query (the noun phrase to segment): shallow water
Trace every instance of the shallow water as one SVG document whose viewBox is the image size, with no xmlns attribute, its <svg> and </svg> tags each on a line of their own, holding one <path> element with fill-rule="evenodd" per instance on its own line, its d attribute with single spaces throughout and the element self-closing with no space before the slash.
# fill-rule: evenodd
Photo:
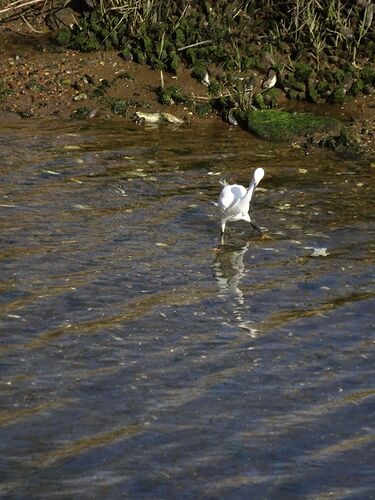
<svg viewBox="0 0 375 500">
<path fill-rule="evenodd" d="M 95 123 L 22 121 L 0 128 L 1 275 L 0 496 L 19 499 L 90 498 L 210 498 L 305 498 L 371 498 L 374 493 L 373 459 L 374 439 L 374 245 L 373 168 L 366 163 L 338 157 L 328 152 L 308 152 L 285 145 L 271 145 L 221 123 L 177 130 L 168 126 L 149 128 L 105 122 Z M 252 205 L 252 217 L 263 229 L 262 237 L 243 222 L 228 224 L 225 244 L 217 249 L 220 230 L 216 202 L 220 189 L 219 178 L 247 184 L 256 166 L 267 170 Z"/>
</svg>

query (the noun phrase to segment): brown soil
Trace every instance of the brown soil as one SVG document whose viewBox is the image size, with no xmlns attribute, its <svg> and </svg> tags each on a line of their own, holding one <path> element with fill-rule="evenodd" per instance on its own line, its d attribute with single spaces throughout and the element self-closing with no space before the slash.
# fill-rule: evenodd
<svg viewBox="0 0 375 500">
<path fill-rule="evenodd" d="M 78 108 L 87 107 L 93 110 L 91 117 L 115 118 L 109 107 L 96 98 L 91 97 L 92 92 L 103 79 L 112 81 L 120 74 L 129 74 L 131 79 L 117 78 L 105 95 L 125 99 L 130 99 L 139 103 L 129 108 L 126 119 L 131 119 L 136 111 L 164 111 L 193 122 L 200 119 L 182 105 L 163 106 L 158 103 L 155 91 L 161 82 L 160 72 L 152 70 L 148 67 L 125 61 L 114 51 L 80 53 L 57 46 L 49 32 L 41 34 L 33 32 L 23 23 L 19 21 L 4 24 L 0 24 L 0 55 L 2 63 L 0 78 L 0 118 L 4 119 L 12 113 L 17 113 L 23 116 L 54 117 L 68 118 Z M 371 157 L 375 156 L 375 94 L 350 100 L 342 109 L 331 108 L 333 116 L 339 114 L 352 120 L 348 126 L 350 134 L 360 146 L 362 152 Z M 177 85 L 196 101 L 208 102 L 208 89 L 191 77 L 190 71 L 186 69 L 178 72 L 177 77 L 164 72 L 164 86 Z M 220 119 L 211 114 L 211 119 Z M 321 106 L 317 106 L 317 111 L 321 112 Z"/>
<path fill-rule="evenodd" d="M 182 105 L 163 106 L 157 102 L 156 89 L 161 83 L 161 73 L 145 66 L 125 61 L 114 51 L 82 53 L 62 48 L 55 44 L 51 35 L 40 35 L 25 33 L 25 25 L 18 23 L 12 23 L 12 27 L 0 25 L 0 55 L 2 62 L 2 70 L 0 78 L 3 88 L 10 90 L 9 95 L 0 96 L 0 109 L 40 117 L 55 116 L 63 118 L 70 117 L 73 111 L 81 107 L 88 107 L 94 110 L 93 115 L 104 117 L 109 116 L 114 117 L 108 106 L 101 104 L 99 99 L 90 96 L 102 80 L 114 81 L 104 96 L 133 100 L 139 103 L 129 109 L 129 118 L 136 110 L 169 112 L 179 117 L 192 119 L 196 118 Z M 163 72 L 164 86 L 177 85 L 196 100 L 207 102 L 208 98 L 207 88 L 191 77 L 189 70 L 182 70 L 175 76 Z M 132 78 L 116 78 L 120 75 L 128 75 Z"/>
</svg>

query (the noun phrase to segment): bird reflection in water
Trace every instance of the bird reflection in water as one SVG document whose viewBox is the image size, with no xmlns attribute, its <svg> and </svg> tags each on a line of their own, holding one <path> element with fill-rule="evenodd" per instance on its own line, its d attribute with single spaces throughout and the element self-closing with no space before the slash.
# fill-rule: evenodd
<svg viewBox="0 0 375 500">
<path fill-rule="evenodd" d="M 248 331 L 252 336 L 258 331 L 250 326 L 251 322 L 245 321 L 242 316 L 244 311 L 244 295 L 240 287 L 240 282 L 246 272 L 246 268 L 244 262 L 244 257 L 249 248 L 250 243 L 246 242 L 243 246 L 235 245 L 223 245 L 218 248 L 213 266 L 214 275 L 217 281 L 219 289 L 219 297 L 224 298 L 233 298 L 234 304 L 233 309 L 233 313 L 237 326 Z"/>
</svg>

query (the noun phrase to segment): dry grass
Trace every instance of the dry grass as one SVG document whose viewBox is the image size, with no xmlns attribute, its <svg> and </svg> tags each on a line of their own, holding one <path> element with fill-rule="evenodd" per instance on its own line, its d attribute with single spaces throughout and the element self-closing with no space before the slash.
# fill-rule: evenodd
<svg viewBox="0 0 375 500">
<path fill-rule="evenodd" d="M 255 9 L 260 17 L 274 20 L 272 33 L 274 40 L 285 40 L 310 52 L 318 69 L 324 52 L 332 53 L 339 48 L 347 50 L 355 65 L 358 51 L 367 35 L 374 34 L 374 25 L 373 21 L 375 6 L 370 0 L 301 0 L 287 1 L 283 0 L 243 2 L 234 0 L 227 2 L 234 10 L 251 16 Z M 171 0 L 88 0 L 87 4 L 93 6 L 101 12 L 103 16 L 110 17 L 111 13 L 124 20 L 136 33 L 139 27 L 165 21 L 173 16 L 178 19 L 184 17 L 192 7 L 199 10 L 204 8 L 199 2 L 187 1 L 175 2 Z M 11 18 L 25 16 L 32 11 L 42 14 L 56 9 L 60 9 L 69 4 L 69 0 L 0 0 L 0 19 Z"/>
<path fill-rule="evenodd" d="M 296 44 L 304 44 L 312 48 L 312 54 L 316 61 L 317 66 L 319 66 L 322 53 L 326 50 L 332 51 L 340 47 L 346 49 L 350 54 L 354 65 L 356 61 L 357 52 L 364 38 L 371 30 L 374 34 L 373 22 L 374 10 L 374 5 L 371 1 L 365 0 L 350 1 L 344 0 L 297 0 L 292 2 L 287 2 L 287 15 L 280 16 L 280 21 L 277 31 L 276 37 L 283 39 L 292 35 Z"/>
</svg>

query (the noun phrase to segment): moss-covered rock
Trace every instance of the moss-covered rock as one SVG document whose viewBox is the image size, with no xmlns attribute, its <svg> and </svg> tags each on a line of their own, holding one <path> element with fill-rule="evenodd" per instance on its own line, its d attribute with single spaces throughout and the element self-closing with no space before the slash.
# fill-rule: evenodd
<svg viewBox="0 0 375 500">
<path fill-rule="evenodd" d="M 241 114 L 241 121 L 249 131 L 264 139 L 275 141 L 286 141 L 308 136 L 317 132 L 329 132 L 340 130 L 343 126 L 342 122 L 333 118 L 314 115 L 307 113 L 292 113 L 275 110 L 256 110 Z"/>
</svg>

